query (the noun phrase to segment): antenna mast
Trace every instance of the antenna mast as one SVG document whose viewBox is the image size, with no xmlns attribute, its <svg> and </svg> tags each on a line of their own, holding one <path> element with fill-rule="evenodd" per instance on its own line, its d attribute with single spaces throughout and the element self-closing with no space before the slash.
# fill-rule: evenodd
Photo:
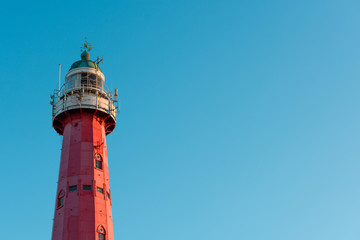
<svg viewBox="0 0 360 240">
<path fill-rule="evenodd" d="M 58 86 L 58 96 L 60 99 L 60 94 L 61 80 L 61 64 L 59 64 L 59 71 Z"/>
</svg>

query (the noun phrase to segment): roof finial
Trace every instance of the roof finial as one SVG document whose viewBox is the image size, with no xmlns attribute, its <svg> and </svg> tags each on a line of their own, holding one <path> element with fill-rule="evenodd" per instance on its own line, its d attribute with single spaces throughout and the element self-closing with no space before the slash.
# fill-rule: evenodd
<svg viewBox="0 0 360 240">
<path fill-rule="evenodd" d="M 81 55 L 81 59 L 84 60 L 89 60 L 90 58 L 90 54 L 87 52 L 88 51 L 86 50 L 91 51 L 92 48 L 92 44 L 88 43 L 86 39 L 86 36 L 85 38 L 85 42 L 86 43 L 82 44 L 81 51 L 83 50 L 82 54 Z"/>
<path fill-rule="evenodd" d="M 93 48 L 92 44 L 88 43 L 86 39 L 86 36 L 85 38 L 85 42 L 86 43 L 82 44 L 81 50 L 87 51 L 85 50 L 91 51 L 92 47 Z"/>
</svg>

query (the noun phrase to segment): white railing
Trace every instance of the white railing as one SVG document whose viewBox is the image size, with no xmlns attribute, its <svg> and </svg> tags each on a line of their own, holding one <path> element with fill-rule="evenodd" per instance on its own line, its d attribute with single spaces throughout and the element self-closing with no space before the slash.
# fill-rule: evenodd
<svg viewBox="0 0 360 240">
<path fill-rule="evenodd" d="M 113 96 L 105 84 L 102 85 L 102 88 L 97 87 L 92 84 L 84 84 L 80 87 L 75 87 L 66 89 L 66 84 L 64 84 L 60 90 L 54 90 L 54 95 L 51 95 L 52 102 L 50 102 L 53 107 L 53 119 L 62 112 L 72 109 L 81 108 L 99 109 L 111 115 L 116 120 L 116 114 L 119 110 L 117 95 Z M 74 102 L 75 96 L 79 101 Z M 85 99 L 83 101 L 79 99 Z M 117 94 L 117 91 L 114 92 Z"/>
</svg>

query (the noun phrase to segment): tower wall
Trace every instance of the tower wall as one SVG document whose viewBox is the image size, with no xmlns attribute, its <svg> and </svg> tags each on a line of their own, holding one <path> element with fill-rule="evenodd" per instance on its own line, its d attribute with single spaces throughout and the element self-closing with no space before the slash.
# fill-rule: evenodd
<svg viewBox="0 0 360 240">
<path fill-rule="evenodd" d="M 111 204 L 111 199 L 108 164 L 106 141 L 105 119 L 94 112 L 80 112 L 69 113 L 63 120 L 63 140 L 61 154 L 61 159 L 56 200 L 52 240 L 95 240 L 99 239 L 99 233 L 104 235 L 106 240 L 113 240 L 113 230 Z"/>
</svg>

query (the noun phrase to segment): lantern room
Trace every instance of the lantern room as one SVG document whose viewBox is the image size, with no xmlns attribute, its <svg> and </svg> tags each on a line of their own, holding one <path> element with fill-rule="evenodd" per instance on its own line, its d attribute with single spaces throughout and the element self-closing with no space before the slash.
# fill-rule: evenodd
<svg viewBox="0 0 360 240">
<path fill-rule="evenodd" d="M 106 122 L 106 134 L 112 132 L 115 126 L 116 120 L 116 114 L 118 110 L 117 90 L 116 88 L 113 95 L 105 85 L 105 77 L 99 67 L 99 61 L 89 61 L 90 55 L 86 50 L 81 54 L 81 60 L 74 62 L 65 77 L 65 81 L 62 87 L 53 94 L 55 95 L 51 95 L 53 108 L 53 126 L 58 133 L 62 135 L 64 126 L 63 121 L 69 111 L 78 111 L 93 112 L 98 115 L 107 115 L 105 122 Z"/>
</svg>

